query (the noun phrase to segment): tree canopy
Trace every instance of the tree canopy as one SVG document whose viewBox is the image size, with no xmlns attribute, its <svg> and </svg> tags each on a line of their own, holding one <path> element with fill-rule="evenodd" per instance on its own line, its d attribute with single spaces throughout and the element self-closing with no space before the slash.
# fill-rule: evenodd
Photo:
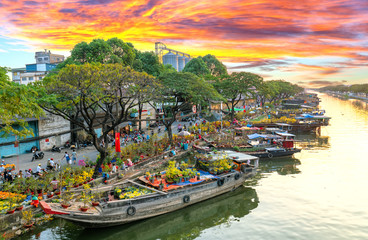
<svg viewBox="0 0 368 240">
<path fill-rule="evenodd" d="M 223 75 L 217 78 L 214 85 L 218 92 L 226 99 L 225 103 L 230 110 L 231 114 L 231 119 L 233 119 L 235 111 L 234 109 L 237 104 L 243 99 L 253 98 L 252 93 L 253 92 L 252 88 L 260 85 L 263 80 L 263 78 L 255 74 L 247 72 L 234 72 L 230 75 Z"/>
<path fill-rule="evenodd" d="M 273 80 L 269 81 L 265 81 L 260 85 L 258 89 L 260 98 L 263 106 L 266 100 L 270 103 L 272 103 L 275 101 L 290 97 L 304 90 L 304 89 L 296 85 L 283 80 Z"/>
<path fill-rule="evenodd" d="M 107 136 L 109 132 L 113 130 L 121 123 L 127 120 L 128 112 L 136 103 L 137 92 L 142 91 L 147 83 L 154 79 L 146 74 L 139 73 L 133 70 L 129 67 L 125 67 L 121 64 L 114 64 L 86 63 L 82 65 L 68 65 L 56 74 L 45 78 L 39 90 L 42 94 L 39 100 L 39 104 L 47 111 L 53 114 L 58 115 L 68 120 L 91 135 L 93 140 L 93 144 L 100 153 L 100 157 L 96 165 L 95 174 L 96 176 L 98 168 L 103 162 L 107 154 L 107 144 L 101 147 L 96 130 L 102 128 L 102 139 L 107 143 Z"/>
<path fill-rule="evenodd" d="M 134 61 L 133 67 L 136 71 L 145 72 L 153 76 L 158 77 L 163 70 L 163 66 L 159 61 L 159 59 L 157 55 L 153 52 L 143 52 L 137 51 L 136 58 L 135 63 Z"/>
<path fill-rule="evenodd" d="M 75 45 L 71 52 L 71 55 L 64 63 L 60 64 L 59 69 L 69 64 L 80 64 L 96 62 L 101 63 L 119 63 L 125 66 L 132 66 L 136 56 L 134 48 L 132 44 L 127 43 L 120 39 L 116 38 L 111 38 L 106 41 L 102 39 L 94 39 L 91 43 L 82 42 Z"/>
<path fill-rule="evenodd" d="M 204 56 L 202 59 L 206 65 L 212 76 L 219 76 L 227 74 L 227 69 L 225 65 L 221 62 L 213 55 L 207 54 L 209 55 Z"/>
<path fill-rule="evenodd" d="M 206 64 L 201 57 L 197 57 L 199 58 L 194 58 L 192 59 L 187 63 L 182 71 L 192 73 L 198 76 L 204 76 L 211 73 L 210 72 L 209 69 L 208 69 Z"/>
<path fill-rule="evenodd" d="M 159 80 L 161 87 L 156 89 L 154 104 L 162 106 L 165 120 L 163 122 L 168 131 L 169 139 L 172 140 L 171 124 L 176 121 L 176 115 L 180 112 L 191 107 L 192 104 L 201 104 L 206 99 L 211 99 L 220 97 L 212 85 L 211 85 L 201 78 L 191 73 L 185 72 L 177 72 L 169 69 L 160 75 Z M 154 109 L 158 109 L 155 105 Z"/>
<path fill-rule="evenodd" d="M 10 81 L 8 75 L 7 76 L 8 69 L 4 67 L 0 67 L 0 118 L 1 132 L 4 134 L 12 134 L 22 138 L 26 137 L 28 135 L 33 135 L 33 132 L 27 128 L 28 124 L 27 123 L 26 118 L 38 117 L 43 115 L 42 109 L 38 106 L 36 102 L 36 98 L 38 93 L 32 87 L 24 85 L 20 85 L 16 83 Z"/>
</svg>

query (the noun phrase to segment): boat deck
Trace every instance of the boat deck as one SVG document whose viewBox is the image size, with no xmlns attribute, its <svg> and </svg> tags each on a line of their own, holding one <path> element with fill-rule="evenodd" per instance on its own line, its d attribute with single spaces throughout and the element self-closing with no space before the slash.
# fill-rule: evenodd
<svg viewBox="0 0 368 240">
<path fill-rule="evenodd" d="M 83 206 L 83 202 L 75 202 L 71 203 L 71 206 L 66 209 L 62 207 L 60 203 L 46 203 L 45 201 L 41 201 L 40 204 L 41 208 L 43 209 L 46 214 L 74 214 L 82 214 L 95 215 L 99 215 L 101 212 L 100 207 L 94 207 L 90 206 L 88 210 L 86 212 L 82 212 L 79 207 Z"/>
</svg>

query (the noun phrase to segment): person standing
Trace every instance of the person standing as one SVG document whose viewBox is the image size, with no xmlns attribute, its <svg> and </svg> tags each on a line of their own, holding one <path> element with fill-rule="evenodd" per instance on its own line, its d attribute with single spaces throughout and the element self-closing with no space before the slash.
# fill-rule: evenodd
<svg viewBox="0 0 368 240">
<path fill-rule="evenodd" d="M 77 154 L 75 148 L 72 153 L 72 158 L 73 164 L 77 165 L 76 164 Z"/>
<path fill-rule="evenodd" d="M 71 164 L 70 159 L 70 157 L 68 153 L 66 151 L 65 154 L 62 159 L 62 161 L 65 157 L 65 159 L 67 163 L 67 164 Z"/>
<path fill-rule="evenodd" d="M 58 185 L 59 181 L 55 179 L 57 178 L 55 176 L 51 182 L 50 182 L 52 186 L 54 191 L 58 189 Z"/>
</svg>

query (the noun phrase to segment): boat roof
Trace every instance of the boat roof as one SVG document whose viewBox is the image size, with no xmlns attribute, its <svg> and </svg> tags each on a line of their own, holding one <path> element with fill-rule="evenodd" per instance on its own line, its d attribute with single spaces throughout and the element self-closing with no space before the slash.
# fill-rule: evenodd
<svg viewBox="0 0 368 240">
<path fill-rule="evenodd" d="M 283 148 L 272 147 L 268 148 L 265 148 L 266 151 L 282 151 L 286 150 Z"/>
<path fill-rule="evenodd" d="M 250 140 L 257 139 L 257 138 L 261 138 L 276 139 L 281 138 L 280 136 L 271 134 L 261 134 L 255 133 L 253 134 L 247 135 Z"/>
<path fill-rule="evenodd" d="M 224 150 L 226 151 L 223 151 L 226 155 L 233 159 L 233 161 L 235 161 L 239 163 L 246 162 L 249 160 L 252 161 L 257 160 L 260 158 L 251 155 L 239 152 L 237 152 L 229 150 Z"/>
<path fill-rule="evenodd" d="M 287 132 L 276 132 L 277 135 L 284 137 L 295 137 L 295 135 L 293 134 L 291 134 Z"/>
<path fill-rule="evenodd" d="M 292 126 L 292 125 L 285 123 L 276 123 L 276 125 L 281 126 Z"/>
<path fill-rule="evenodd" d="M 271 131 L 271 132 L 275 131 L 279 131 L 280 132 L 285 131 L 279 128 L 265 128 L 266 131 Z"/>
</svg>

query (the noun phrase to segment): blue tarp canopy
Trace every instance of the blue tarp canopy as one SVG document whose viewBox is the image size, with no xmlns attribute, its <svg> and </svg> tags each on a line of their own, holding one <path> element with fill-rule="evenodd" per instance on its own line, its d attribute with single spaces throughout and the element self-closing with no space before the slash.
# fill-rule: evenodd
<svg viewBox="0 0 368 240">
<path fill-rule="evenodd" d="M 267 135 L 260 134 L 256 133 L 248 135 L 247 135 L 250 140 L 251 140 L 259 138 L 267 138 Z"/>
<path fill-rule="evenodd" d="M 308 114 L 301 114 L 301 116 L 300 117 L 296 117 L 296 119 L 303 119 L 314 118 L 315 116 Z"/>
</svg>

